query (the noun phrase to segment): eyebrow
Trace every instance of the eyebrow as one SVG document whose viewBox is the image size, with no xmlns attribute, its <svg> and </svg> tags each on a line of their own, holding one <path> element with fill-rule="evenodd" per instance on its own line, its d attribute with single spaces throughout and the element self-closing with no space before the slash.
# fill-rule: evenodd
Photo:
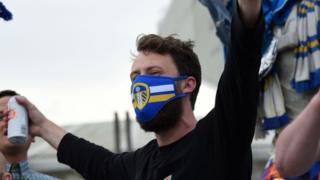
<svg viewBox="0 0 320 180">
<path fill-rule="evenodd" d="M 159 66 L 154 65 L 154 66 L 147 67 L 146 70 L 147 72 L 152 70 L 155 69 L 163 70 L 163 68 Z M 135 70 L 131 72 L 130 75 L 131 75 L 138 72 L 140 70 Z"/>
<path fill-rule="evenodd" d="M 152 67 L 148 67 L 147 70 L 148 71 L 152 70 L 153 69 L 158 69 L 162 70 L 162 67 L 158 66 L 150 66 Z"/>
</svg>

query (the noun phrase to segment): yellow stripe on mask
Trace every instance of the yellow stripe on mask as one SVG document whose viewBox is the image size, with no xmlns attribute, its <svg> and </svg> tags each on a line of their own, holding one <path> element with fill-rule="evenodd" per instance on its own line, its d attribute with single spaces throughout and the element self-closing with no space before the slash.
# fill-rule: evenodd
<svg viewBox="0 0 320 180">
<path fill-rule="evenodd" d="M 135 100 L 133 103 L 134 108 L 137 108 L 137 102 Z"/>
<path fill-rule="evenodd" d="M 155 95 L 150 97 L 149 102 L 151 103 L 160 102 L 168 100 L 176 95 L 174 94 L 166 94 L 162 95 Z"/>
</svg>

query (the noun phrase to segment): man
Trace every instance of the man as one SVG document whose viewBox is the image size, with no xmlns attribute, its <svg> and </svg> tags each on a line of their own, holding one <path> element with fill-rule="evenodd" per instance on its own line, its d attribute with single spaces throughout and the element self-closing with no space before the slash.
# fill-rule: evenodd
<svg viewBox="0 0 320 180">
<path fill-rule="evenodd" d="M 21 180 L 19 179 L 30 180 L 36 179 L 43 180 L 54 180 L 56 179 L 43 174 L 38 173 L 31 170 L 28 164 L 27 156 L 27 152 L 30 146 L 31 142 L 33 142 L 33 138 L 29 135 L 28 139 L 26 143 L 22 145 L 15 145 L 9 142 L 7 136 L 7 121 L 1 120 L 3 116 L 3 112 L 7 110 L 7 104 L 10 98 L 14 96 L 19 95 L 14 91 L 6 90 L 4 91 L 0 91 L 0 147 L 0 151 L 4 156 L 7 162 L 6 164 L 5 171 L 6 171 L 3 176 L 4 180 L 12 177 L 15 180 Z"/>
<path fill-rule="evenodd" d="M 261 42 L 264 24 L 260 19 L 260 0 L 239 0 L 233 25 L 229 58 L 218 88 L 215 108 L 203 119 L 198 122 L 193 113 L 194 106 L 201 81 L 201 70 L 197 56 L 192 49 L 192 42 L 184 42 L 171 36 L 164 38 L 154 35 L 148 35 L 140 37 L 137 42 L 138 52 L 132 66 L 131 78 L 133 82 L 131 87 L 133 104 L 138 121 L 143 129 L 154 132 L 157 138 L 143 147 L 133 152 L 120 154 L 115 154 L 99 146 L 90 143 L 67 132 L 47 119 L 36 107 L 23 97 L 17 97 L 18 102 L 27 107 L 31 122 L 30 130 L 33 135 L 40 136 L 58 150 L 58 161 L 67 164 L 79 172 L 85 179 L 108 179 L 112 180 L 119 179 L 123 180 L 130 179 L 140 180 L 189 179 L 195 180 L 206 179 L 216 180 L 220 179 L 229 180 L 239 179 L 246 180 L 251 179 L 251 143 L 254 130 L 258 96 L 258 72 L 261 55 Z"/>
<path fill-rule="evenodd" d="M 315 162 L 320 160 L 320 94 L 320 90 L 315 96 L 314 96 L 310 102 L 297 118 L 281 133 L 278 139 L 276 146 L 276 154 L 275 163 L 281 174 L 286 177 L 291 177 L 301 175 L 307 172 Z M 320 164 L 318 163 L 315 167 L 319 168 Z M 314 175 L 317 176 L 318 174 Z"/>
</svg>

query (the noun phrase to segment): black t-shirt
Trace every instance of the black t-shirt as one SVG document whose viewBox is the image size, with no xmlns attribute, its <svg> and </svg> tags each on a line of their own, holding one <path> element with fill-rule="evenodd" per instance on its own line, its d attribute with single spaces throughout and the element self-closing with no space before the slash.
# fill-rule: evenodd
<svg viewBox="0 0 320 180">
<path fill-rule="evenodd" d="M 71 134 L 66 134 L 60 143 L 58 149 L 58 160 L 68 165 L 80 173 L 85 179 L 96 180 L 102 179 L 109 180 L 161 180 L 165 179 L 172 180 L 247 180 L 251 179 L 252 164 L 251 155 L 251 144 L 254 132 L 256 114 L 258 99 L 258 71 L 260 63 L 261 54 L 262 36 L 264 27 L 263 19 L 253 28 L 247 28 L 238 17 L 235 17 L 232 24 L 231 39 L 231 44 L 229 48 L 229 54 L 226 65 L 218 86 L 216 97 L 215 108 L 208 113 L 208 115 L 199 121 L 195 129 L 176 142 L 164 147 L 159 147 L 155 139 L 143 147 L 133 152 L 117 154 L 111 152 L 102 147 L 91 143 L 83 139 L 75 137 Z"/>
</svg>

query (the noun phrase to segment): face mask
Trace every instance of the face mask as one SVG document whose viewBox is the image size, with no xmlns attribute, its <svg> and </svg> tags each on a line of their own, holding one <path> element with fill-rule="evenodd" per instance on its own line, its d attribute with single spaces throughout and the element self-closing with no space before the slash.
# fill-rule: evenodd
<svg viewBox="0 0 320 180">
<path fill-rule="evenodd" d="M 183 97 L 187 94 L 183 93 L 178 93 L 176 86 L 176 81 L 183 80 L 187 78 L 186 76 L 173 77 L 159 76 L 152 76 L 140 75 L 135 78 L 132 84 L 131 89 L 132 101 L 137 118 L 139 122 L 143 123 L 150 122 L 160 111 L 165 105 L 174 100 Z"/>
</svg>

